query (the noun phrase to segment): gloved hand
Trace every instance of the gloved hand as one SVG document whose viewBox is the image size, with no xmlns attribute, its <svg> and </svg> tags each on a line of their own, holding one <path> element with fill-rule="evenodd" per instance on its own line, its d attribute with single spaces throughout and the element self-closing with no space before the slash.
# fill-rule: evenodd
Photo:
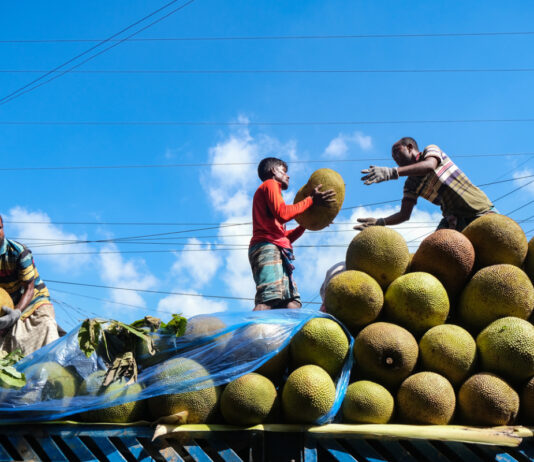
<svg viewBox="0 0 534 462">
<path fill-rule="evenodd" d="M 357 221 L 362 224 L 356 225 L 352 228 L 360 231 L 368 227 L 373 226 L 385 226 L 385 222 L 384 218 L 359 218 Z"/>
<path fill-rule="evenodd" d="M 365 182 L 363 184 L 369 185 L 374 183 L 378 183 L 394 179 L 398 179 L 399 176 L 397 167 L 388 167 L 370 166 L 369 169 L 365 169 L 360 172 L 367 174 L 360 179 Z"/>
<path fill-rule="evenodd" d="M 5 314 L 0 317 L 0 330 L 9 328 L 15 324 L 18 320 L 22 314 L 20 310 L 16 309 L 12 309 L 6 306 L 2 306 L 2 309 Z"/>
</svg>

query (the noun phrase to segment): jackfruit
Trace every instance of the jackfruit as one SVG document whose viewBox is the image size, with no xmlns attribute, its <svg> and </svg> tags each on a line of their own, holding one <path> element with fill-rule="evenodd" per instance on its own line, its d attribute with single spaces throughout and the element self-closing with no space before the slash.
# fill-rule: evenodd
<svg viewBox="0 0 534 462">
<path fill-rule="evenodd" d="M 309 230 L 320 230 L 331 224 L 339 212 L 344 201 L 345 191 L 345 185 L 342 177 L 336 171 L 327 168 L 323 168 L 313 172 L 308 181 L 304 186 L 300 188 L 295 197 L 294 204 L 301 201 L 312 194 L 315 187 L 322 184 L 321 191 L 326 191 L 332 189 L 335 191 L 335 201 L 325 206 L 313 205 L 301 214 L 294 218 L 300 225 Z"/>
<path fill-rule="evenodd" d="M 336 389 L 333 381 L 328 373 L 320 367 L 315 365 L 306 365 L 297 369 L 290 374 L 283 388 L 282 395 L 282 404 L 286 420 L 290 422 L 309 424 L 313 423 L 320 417 L 324 415 L 330 410 L 334 403 Z"/>
<path fill-rule="evenodd" d="M 527 274 L 530 278 L 533 283 L 534 283 L 534 236 L 529 242 L 528 247 L 528 251 L 524 267 Z"/>
<path fill-rule="evenodd" d="M 387 318 L 393 322 L 401 325 L 417 336 L 421 335 L 430 328 L 444 323 L 449 313 L 449 300 L 446 290 L 438 279 L 429 273 L 413 272 L 401 276 L 392 282 L 387 289 L 385 294 L 384 310 Z"/>
<path fill-rule="evenodd" d="M 287 327 L 282 324 L 270 323 L 255 323 L 248 324 L 236 330 L 228 343 L 225 351 L 221 352 L 221 356 L 214 366 L 220 367 L 220 361 L 228 361 L 230 363 L 238 362 L 256 361 L 266 355 L 282 347 L 287 337 Z"/>
<path fill-rule="evenodd" d="M 507 264 L 502 264 L 486 267 L 477 272 L 465 287 L 460 297 L 458 311 L 462 324 L 477 330 L 481 330 L 496 319 L 509 316 L 513 316 L 523 319 L 528 319 L 534 308 L 534 287 L 526 274 L 520 269 L 515 266 Z"/>
<path fill-rule="evenodd" d="M 141 420 L 145 413 L 145 400 L 136 400 L 109 407 L 92 410 L 81 413 L 75 416 L 75 420 L 90 422 L 105 422 L 120 423 L 135 422 Z M 142 391 L 143 387 L 138 383 L 133 383 L 127 386 L 128 379 L 120 379 L 104 387 L 102 383 L 106 374 L 105 370 L 98 370 L 87 377 L 81 385 L 79 391 L 79 395 L 104 395 L 111 404 L 115 400 L 128 395 L 137 395 Z"/>
<path fill-rule="evenodd" d="M 534 327 L 530 322 L 514 317 L 507 317 L 496 320 L 484 329 L 478 336 L 476 341 L 479 352 L 483 370 L 495 373 L 514 382 L 527 379 L 534 375 Z"/>
<path fill-rule="evenodd" d="M 339 374 L 349 351 L 349 342 L 346 334 L 343 329 L 337 322 L 327 318 L 318 317 L 310 320 L 295 334 L 290 343 L 290 352 L 293 364 L 298 367 L 308 364 L 314 364 L 320 366 L 334 378 Z"/>
<path fill-rule="evenodd" d="M 475 341 L 471 335 L 466 330 L 459 326 L 450 324 L 443 324 L 430 329 L 424 334 L 419 343 L 419 348 L 423 370 L 436 372 L 442 375 L 450 381 L 453 386 L 459 386 L 472 372 L 475 365 L 477 348 Z"/>
<path fill-rule="evenodd" d="M 348 386 L 345 397 L 342 404 L 343 421 L 348 423 L 381 424 L 386 424 L 391 420 L 394 410 L 394 398 L 386 388 L 374 382 L 362 380 L 353 383 Z"/>
<path fill-rule="evenodd" d="M 517 416 L 519 409 L 519 395 L 506 382 L 494 374 L 488 373 L 480 373 L 472 376 L 464 382 L 459 391 L 458 396 L 458 406 L 464 422 L 473 425 L 483 425 L 496 426 L 513 424 Z"/>
<path fill-rule="evenodd" d="M 12 299 L 8 292 L 4 289 L 0 287 L 0 316 L 3 316 L 4 314 L 2 307 L 5 306 L 9 308 L 14 309 L 14 304 Z"/>
<path fill-rule="evenodd" d="M 188 358 L 180 357 L 171 359 L 159 365 L 152 379 L 152 383 L 159 386 L 172 385 L 178 382 L 185 382 L 198 379 L 196 390 L 180 393 L 155 396 L 148 399 L 148 407 L 153 418 L 175 414 L 183 411 L 187 411 L 187 424 L 208 423 L 217 416 L 220 393 L 220 389 L 214 386 L 207 370 L 197 362 Z"/>
<path fill-rule="evenodd" d="M 383 322 L 378 322 L 369 325 L 362 330 L 355 339 L 354 348 L 354 356 L 356 363 L 356 369 L 362 378 L 375 381 L 389 388 L 394 388 L 410 375 L 414 369 L 418 358 L 418 345 L 412 334 L 405 329 L 397 325 Z"/>
<path fill-rule="evenodd" d="M 289 346 L 287 346 L 261 366 L 260 366 L 255 372 L 266 377 L 275 383 L 279 382 L 287 368 L 289 361 Z"/>
<path fill-rule="evenodd" d="M 27 391 L 24 395 L 24 400 L 28 402 L 54 400 L 62 400 L 62 405 L 67 405 L 70 400 L 76 395 L 80 384 L 80 378 L 72 367 L 65 368 L 56 362 L 50 361 L 42 363 L 36 363 L 30 366 L 24 371 L 27 381 L 26 385 L 22 390 Z"/>
<path fill-rule="evenodd" d="M 415 272 L 419 271 L 429 273 L 435 276 L 443 285 L 451 297 L 454 297 L 460 293 L 471 274 L 475 260 L 475 252 L 473 246 L 467 237 L 455 230 L 449 229 L 442 229 L 436 231 L 422 241 L 411 262 L 410 271 Z"/>
<path fill-rule="evenodd" d="M 527 424 L 534 424 L 534 375 L 526 384 L 523 388 L 520 399 L 521 422 Z"/>
<path fill-rule="evenodd" d="M 407 423 L 418 424 L 422 424 L 445 425 L 449 423 L 453 416 L 456 404 L 456 399 L 454 390 L 451 384 L 445 377 L 433 372 L 420 372 L 411 376 L 404 380 L 399 389 L 397 395 L 397 407 L 401 420 Z"/>
<path fill-rule="evenodd" d="M 512 219 L 506 216 L 494 213 L 489 213 L 478 218 L 472 222 L 463 230 L 463 234 L 470 240 L 474 247 L 476 258 L 476 266 L 483 267 L 499 264 L 510 264 L 520 267 L 523 263 L 527 255 L 528 245 L 527 239 L 521 227 Z"/>
<path fill-rule="evenodd" d="M 259 424 L 270 421 L 274 421 L 278 415 L 279 407 L 277 392 L 272 382 L 268 379 L 259 374 L 253 373 L 249 373 L 234 380 L 227 385 L 222 393 L 220 405 L 222 414 L 225 420 L 231 425 L 250 426 Z"/>
<path fill-rule="evenodd" d="M 383 306 L 383 293 L 379 284 L 369 275 L 361 271 L 348 270 L 336 275 L 331 279 L 326 288 L 324 304 L 325 303 L 326 311 L 334 316 L 342 322 L 351 332 L 355 332 L 360 328 L 372 322 L 377 318 L 381 311 Z"/>
<path fill-rule="evenodd" d="M 394 280 L 406 272 L 410 259 L 410 254 L 405 240 L 398 232 L 390 228 L 381 226 L 371 226 L 358 233 L 352 240 L 348 248 L 346 256 L 346 269 L 363 271 L 375 279 L 384 290 Z"/>
</svg>

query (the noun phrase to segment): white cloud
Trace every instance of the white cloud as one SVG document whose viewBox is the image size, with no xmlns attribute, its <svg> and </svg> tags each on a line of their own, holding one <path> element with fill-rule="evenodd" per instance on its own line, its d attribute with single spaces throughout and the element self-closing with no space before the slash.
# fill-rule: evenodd
<svg viewBox="0 0 534 462">
<path fill-rule="evenodd" d="M 368 150 L 372 148 L 372 140 L 371 136 L 365 135 L 362 133 L 357 131 L 352 134 L 346 134 L 340 133 L 336 138 L 332 139 L 326 148 L 323 155 L 326 157 L 335 158 L 343 157 L 349 150 L 349 145 L 355 145 L 364 150 Z"/>
<path fill-rule="evenodd" d="M 11 209 L 4 218 L 6 222 L 6 237 L 19 241 L 27 246 L 35 256 L 37 266 L 39 261 L 45 260 L 53 264 L 60 272 L 77 273 L 91 262 L 91 255 L 80 253 L 90 251 L 90 247 L 86 243 L 69 244 L 73 241 L 87 241 L 86 235 L 78 235 L 64 231 L 58 226 L 52 224 L 49 216 L 41 211 L 30 211 L 22 207 L 18 206 Z M 54 254 L 47 256 L 46 253 Z"/>
<path fill-rule="evenodd" d="M 100 278 L 106 285 L 144 290 L 153 288 L 157 285 L 158 281 L 149 271 L 143 259 L 124 259 L 121 253 L 107 253 L 110 252 L 117 252 L 118 248 L 115 244 L 108 244 L 101 249 L 99 256 Z M 139 293 L 134 291 L 118 290 L 112 289 L 111 294 L 113 301 L 123 303 L 146 306 L 145 301 Z"/>
<path fill-rule="evenodd" d="M 169 312 L 179 314 L 187 318 L 201 314 L 209 314 L 228 310 L 228 303 L 213 300 L 213 299 L 197 296 L 169 295 L 159 301 L 157 309 L 158 311 Z M 184 292 L 194 294 L 196 294 L 196 291 L 175 289 L 174 292 Z"/>
<path fill-rule="evenodd" d="M 178 276 L 182 280 L 186 280 L 193 287 L 201 287 L 211 280 L 214 276 L 222 263 L 222 259 L 215 250 L 211 250 L 212 246 L 209 244 L 202 245 L 200 239 L 192 238 L 187 241 L 189 245 L 184 248 L 197 251 L 182 252 L 177 254 L 177 259 L 170 270 L 174 276 Z"/>
<path fill-rule="evenodd" d="M 518 187 L 523 185 L 523 189 L 531 194 L 534 194 L 534 178 L 525 178 L 521 179 L 521 177 L 529 176 L 530 175 L 534 175 L 534 171 L 528 169 L 524 169 L 519 171 L 514 172 L 513 176 Z"/>
</svg>

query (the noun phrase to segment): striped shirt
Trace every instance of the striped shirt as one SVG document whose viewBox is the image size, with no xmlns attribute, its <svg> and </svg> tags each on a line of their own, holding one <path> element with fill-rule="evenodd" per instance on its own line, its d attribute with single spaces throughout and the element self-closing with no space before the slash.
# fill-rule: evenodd
<svg viewBox="0 0 534 462">
<path fill-rule="evenodd" d="M 47 288 L 41 279 L 34 263 L 31 251 L 23 245 L 15 241 L 4 239 L 0 247 L 0 287 L 6 290 L 10 295 L 16 306 L 23 294 L 23 286 L 34 280 L 34 292 L 32 300 L 24 310 L 24 315 L 27 316 L 41 306 L 46 304 L 50 304 L 50 296 Z"/>
<path fill-rule="evenodd" d="M 471 183 L 467 177 L 445 153 L 437 145 L 428 145 L 418 157 L 416 161 L 422 161 L 430 157 L 435 157 L 438 161 L 437 167 L 431 172 L 424 176 L 411 176 L 407 178 L 404 187 L 404 199 L 416 202 L 419 196 L 435 204 L 440 206 L 445 217 L 452 215 L 459 217 L 469 217 L 478 216 L 488 212 L 493 208 L 493 204 L 481 190 Z"/>
</svg>

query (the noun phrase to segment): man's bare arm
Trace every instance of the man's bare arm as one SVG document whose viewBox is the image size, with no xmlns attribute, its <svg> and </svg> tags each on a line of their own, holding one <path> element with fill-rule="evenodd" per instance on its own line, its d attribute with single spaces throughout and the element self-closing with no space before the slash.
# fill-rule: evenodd
<svg viewBox="0 0 534 462">
<path fill-rule="evenodd" d="M 15 309 L 22 311 L 27 307 L 33 298 L 34 292 L 34 280 L 31 281 L 25 284 L 23 284 L 24 292 L 21 298 L 15 307 Z"/>
<path fill-rule="evenodd" d="M 426 159 L 409 165 L 398 167 L 398 172 L 399 176 L 424 176 L 434 170 L 437 166 L 439 162 L 436 157 L 429 157 Z"/>
</svg>

